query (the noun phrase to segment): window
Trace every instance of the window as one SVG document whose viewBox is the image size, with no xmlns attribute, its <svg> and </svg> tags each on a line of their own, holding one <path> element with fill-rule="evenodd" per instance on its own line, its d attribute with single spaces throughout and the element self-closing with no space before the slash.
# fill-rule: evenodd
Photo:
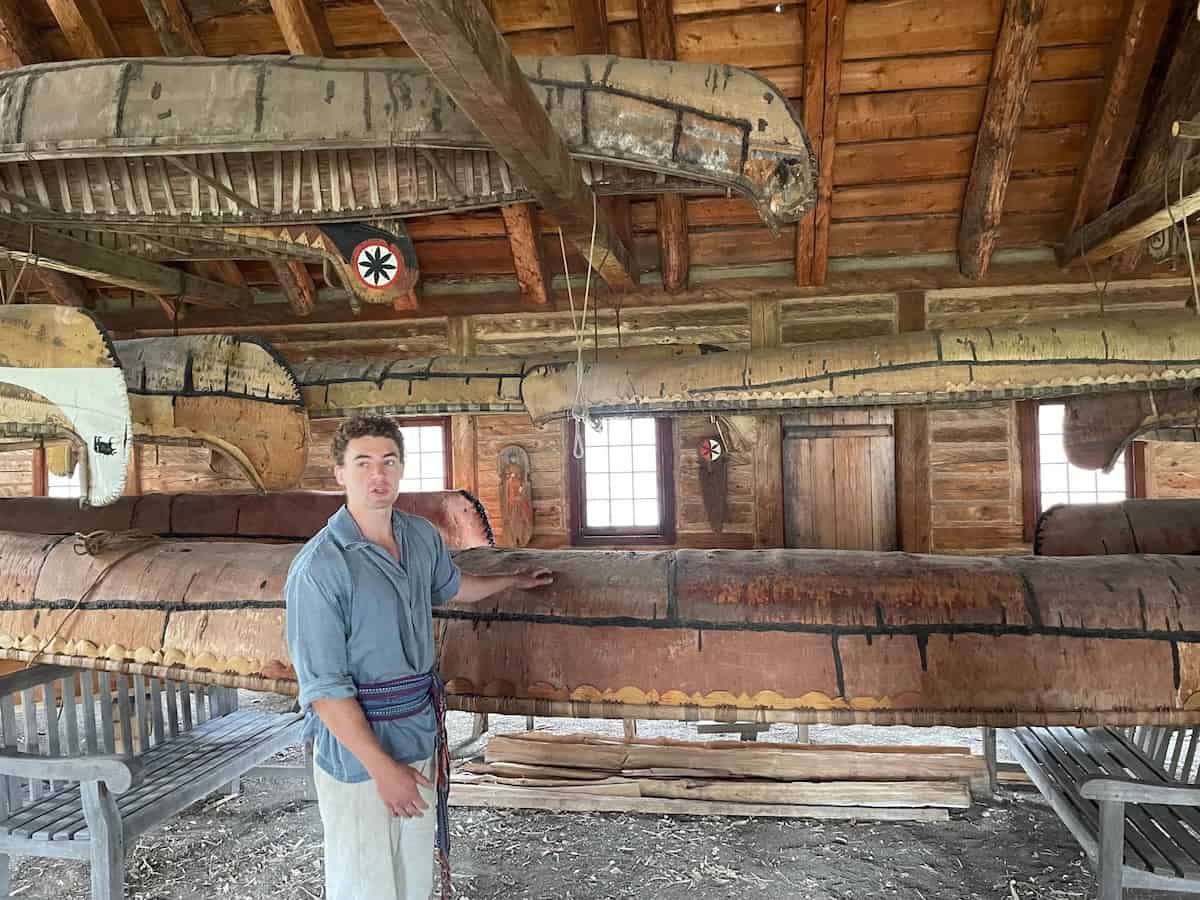
<svg viewBox="0 0 1200 900">
<path fill-rule="evenodd" d="M 69 476 L 59 476 L 47 470 L 47 495 L 51 497 L 70 498 L 77 498 L 81 496 L 81 486 L 80 467 L 78 463 Z"/>
<path fill-rule="evenodd" d="M 600 429 L 582 426 L 583 459 L 576 459 L 573 451 L 578 424 L 572 424 L 568 449 L 571 496 L 571 520 L 572 542 L 578 545 L 612 543 L 673 543 L 675 538 L 671 424 L 670 419 L 611 417 L 600 420 Z"/>
<path fill-rule="evenodd" d="M 449 418 L 439 419 L 416 419 L 402 420 L 401 431 L 404 442 L 404 475 L 399 486 L 400 492 L 421 492 L 446 490 L 451 486 L 449 424 Z"/>
<path fill-rule="evenodd" d="M 1139 444 L 1132 444 L 1108 473 L 1084 469 L 1068 462 L 1063 439 L 1065 407 L 1063 403 L 1026 401 L 1018 404 L 1018 413 L 1022 458 L 1024 538 L 1032 541 L 1037 520 L 1042 511 L 1061 504 L 1091 504 L 1116 502 L 1139 495 L 1137 475 L 1140 464 Z"/>
</svg>

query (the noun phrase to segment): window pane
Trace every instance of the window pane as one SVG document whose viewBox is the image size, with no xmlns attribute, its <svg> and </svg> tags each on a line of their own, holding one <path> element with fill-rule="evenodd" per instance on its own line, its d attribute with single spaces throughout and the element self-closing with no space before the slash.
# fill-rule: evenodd
<svg viewBox="0 0 1200 900">
<path fill-rule="evenodd" d="M 585 486 L 585 496 L 589 498 L 599 500 L 609 498 L 609 476 L 605 473 L 594 474 L 590 473 L 586 475 Z"/>
<path fill-rule="evenodd" d="M 443 429 L 439 426 L 426 426 L 421 429 L 422 452 L 441 452 L 443 445 Z"/>
<path fill-rule="evenodd" d="M 1095 493 L 1079 493 L 1071 492 L 1069 501 L 1071 505 L 1094 505 L 1097 501 L 1097 497 Z"/>
<path fill-rule="evenodd" d="M 589 449 L 593 447 L 600 447 L 607 446 L 608 442 L 608 430 L 602 427 L 599 431 L 586 424 L 579 425 L 585 431 L 585 447 Z"/>
<path fill-rule="evenodd" d="M 1100 492 L 1098 495 L 1099 502 L 1108 503 L 1120 502 L 1126 499 L 1126 494 L 1125 490 L 1120 492 Z"/>
<path fill-rule="evenodd" d="M 633 497 L 641 499 L 653 499 L 657 497 L 657 484 L 658 480 L 656 474 L 652 472 L 637 472 L 632 476 L 633 484 Z"/>
<path fill-rule="evenodd" d="M 657 432 L 656 424 L 654 418 L 638 418 L 632 420 L 632 443 L 647 445 L 652 445 L 656 444 Z"/>
<path fill-rule="evenodd" d="M 1043 512 L 1053 506 L 1065 504 L 1068 502 L 1068 495 L 1065 493 L 1044 493 L 1042 496 L 1042 506 Z"/>
<path fill-rule="evenodd" d="M 1067 488 L 1067 464 L 1050 464 L 1041 466 L 1041 488 L 1043 495 L 1055 492 L 1065 492 Z"/>
<path fill-rule="evenodd" d="M 1038 416 L 1039 434 L 1044 435 L 1062 435 L 1063 421 L 1065 413 L 1065 404 L 1043 404 L 1038 407 Z"/>
<path fill-rule="evenodd" d="M 446 489 L 445 476 L 445 451 L 443 435 L 443 426 L 439 425 L 400 426 L 405 450 L 404 476 L 400 483 L 400 490 L 406 492 L 436 491 Z"/>
<path fill-rule="evenodd" d="M 631 448 L 627 446 L 622 447 L 612 446 L 609 450 L 609 463 L 610 471 L 615 472 L 631 472 L 633 469 Z"/>
<path fill-rule="evenodd" d="M 1042 435 L 1039 439 L 1039 459 L 1042 464 L 1055 463 L 1066 463 L 1067 459 L 1060 435 Z"/>
<path fill-rule="evenodd" d="M 1094 492 L 1096 489 L 1096 477 L 1093 471 L 1085 470 L 1072 465 L 1068 467 L 1068 481 L 1069 489 L 1073 496 L 1078 492 Z"/>
<path fill-rule="evenodd" d="M 634 525 L 633 502 L 631 499 L 623 500 L 615 500 L 611 501 L 611 525 L 616 526 L 629 526 Z"/>
<path fill-rule="evenodd" d="M 609 470 L 609 449 L 605 446 L 589 446 L 586 450 L 584 455 L 585 471 L 589 474 L 594 474 L 607 473 Z"/>
<path fill-rule="evenodd" d="M 607 501 L 602 501 L 588 500 L 586 508 L 586 524 L 590 527 L 608 527 L 611 523 L 609 509 L 609 505 Z"/>
<path fill-rule="evenodd" d="M 640 499 L 635 501 L 634 506 L 635 524 L 638 526 L 649 526 L 651 527 L 659 525 L 659 512 L 657 500 L 648 500 Z"/>
<path fill-rule="evenodd" d="M 1110 473 L 1096 472 L 1097 489 L 1101 491 L 1120 492 L 1124 498 L 1126 487 L 1126 473 L 1123 464 L 1118 463 Z"/>
<path fill-rule="evenodd" d="M 614 473 L 610 476 L 611 492 L 612 499 L 632 499 L 634 496 L 633 490 L 634 488 L 633 475 L 629 473 Z"/>
<path fill-rule="evenodd" d="M 609 443 L 613 445 L 624 444 L 629 444 L 632 442 L 631 435 L 631 420 L 624 418 L 606 419 L 606 425 L 609 437 Z"/>
<path fill-rule="evenodd" d="M 658 454 L 656 446 L 647 446 L 639 445 L 632 448 L 633 460 L 633 471 L 653 473 L 657 471 Z"/>
</svg>

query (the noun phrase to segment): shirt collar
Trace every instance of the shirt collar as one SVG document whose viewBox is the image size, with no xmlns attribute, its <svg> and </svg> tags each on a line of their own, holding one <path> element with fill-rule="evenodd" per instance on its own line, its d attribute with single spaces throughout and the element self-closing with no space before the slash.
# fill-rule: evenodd
<svg viewBox="0 0 1200 900">
<path fill-rule="evenodd" d="M 359 527 L 344 503 L 335 514 L 328 519 L 327 525 L 337 542 L 346 550 L 374 546 L 371 542 L 365 539 Z M 392 515 L 392 529 L 399 545 L 401 535 L 401 517 L 393 508 Z"/>
</svg>

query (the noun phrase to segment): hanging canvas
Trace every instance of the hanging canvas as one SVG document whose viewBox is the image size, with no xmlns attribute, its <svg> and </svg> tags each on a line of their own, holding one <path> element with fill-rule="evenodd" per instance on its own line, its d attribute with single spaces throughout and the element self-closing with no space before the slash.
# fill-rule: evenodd
<svg viewBox="0 0 1200 900">
<path fill-rule="evenodd" d="M 507 539 L 511 545 L 519 547 L 527 546 L 533 537 L 534 529 L 534 516 L 529 456 L 525 449 L 516 445 L 509 445 L 500 450 L 497 461 L 501 514 Z"/>
</svg>

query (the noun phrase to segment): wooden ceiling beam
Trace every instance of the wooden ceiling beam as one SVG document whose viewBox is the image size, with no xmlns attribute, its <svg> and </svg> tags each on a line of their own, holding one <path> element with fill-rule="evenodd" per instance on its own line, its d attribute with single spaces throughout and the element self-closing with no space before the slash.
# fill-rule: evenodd
<svg viewBox="0 0 1200 900">
<path fill-rule="evenodd" d="M 297 260 L 271 259 L 269 264 L 287 299 L 292 312 L 296 317 L 309 317 L 315 309 L 317 292 L 314 282 L 304 263 Z"/>
<path fill-rule="evenodd" d="M 45 0 L 65 35 L 74 55 L 81 59 L 120 58 L 123 54 L 101 6 L 100 0 Z"/>
<path fill-rule="evenodd" d="M 81 308 L 86 308 L 89 294 L 82 279 L 77 276 L 66 273 L 43 268 L 38 268 L 38 277 L 47 293 L 57 305 Z"/>
<path fill-rule="evenodd" d="M 253 294 L 249 289 L 232 287 L 196 277 L 178 269 L 116 252 L 100 246 L 84 242 L 48 228 L 28 225 L 13 219 L 0 217 L 0 245 L 9 259 L 19 263 L 28 262 L 40 267 L 92 279 L 147 294 L 186 298 L 205 305 L 216 304 L 230 308 L 242 308 L 253 302 Z"/>
<path fill-rule="evenodd" d="M 658 239 L 660 254 L 660 267 L 664 288 L 671 294 L 687 289 L 690 260 L 686 198 L 678 194 L 659 194 L 656 199 Z M 677 54 L 674 28 L 672 0 L 638 0 L 637 4 L 643 56 L 648 59 L 674 60 Z"/>
<path fill-rule="evenodd" d="M 479 0 L 375 0 L 386 17 L 397 26 L 408 44 L 523 182 L 543 208 L 610 287 L 623 289 L 637 286 L 636 264 L 630 247 L 621 241 L 590 189 L 496 27 Z"/>
<path fill-rule="evenodd" d="M 194 27 L 190 16 L 182 0 L 141 0 L 144 11 L 159 40 L 165 55 L 170 57 L 205 56 L 205 48 Z"/>
<path fill-rule="evenodd" d="M 1127 0 L 1122 19 L 1118 25 L 1110 50 L 1102 98 L 1093 115 L 1081 165 L 1075 177 L 1064 239 L 1068 238 L 1083 225 L 1104 213 L 1111 205 L 1119 176 L 1137 123 L 1143 97 L 1173 5 L 1174 0 Z"/>
<path fill-rule="evenodd" d="M 331 32 L 324 12 L 317 0 L 271 0 L 271 6 L 290 53 L 297 55 L 332 58 L 337 55 Z"/>
<path fill-rule="evenodd" d="M 517 280 L 524 298 L 540 305 L 547 305 L 549 301 L 549 279 L 544 263 L 540 228 L 536 211 L 531 204 L 515 204 L 500 207 L 512 250 Z"/>
<path fill-rule="evenodd" d="M 1045 8 L 1045 0 L 1006 0 L 991 71 L 983 115 L 978 134 L 972 168 L 965 193 L 958 242 L 959 266 L 964 275 L 977 278 L 986 273 L 998 237 L 1000 221 L 1016 143 L 1037 58 L 1038 35 Z"/>
<path fill-rule="evenodd" d="M 1070 237 L 1064 249 L 1064 256 L 1070 260 L 1082 255 L 1093 263 L 1110 257 L 1181 221 L 1200 210 L 1200 155 L 1187 161 L 1182 170 L 1174 168 L 1156 183 L 1123 201 L 1095 220 L 1085 225 Z M 1163 200 L 1169 197 L 1169 205 Z"/>
<path fill-rule="evenodd" d="M 825 284 L 828 273 L 828 249 L 830 232 L 838 106 L 840 98 L 846 0 L 808 0 L 806 7 L 806 46 L 804 104 L 803 111 L 805 127 L 818 162 L 819 174 L 817 201 L 813 211 L 799 221 L 796 231 L 796 281 L 801 286 Z"/>
<path fill-rule="evenodd" d="M 194 274 L 202 278 L 236 287 L 246 287 L 247 283 L 245 277 L 235 260 L 196 260 L 187 264 Z"/>
<path fill-rule="evenodd" d="M 1168 161 L 1178 144 L 1171 135 L 1171 126 L 1176 120 L 1193 118 L 1200 115 L 1200 35 L 1200 3 L 1190 2 L 1191 8 L 1184 11 L 1179 33 L 1160 92 L 1143 127 L 1125 190 L 1125 197 L 1135 196 L 1161 180 L 1166 173 Z M 1145 244 L 1136 244 L 1123 252 L 1117 266 L 1120 271 L 1129 272 L 1138 266 Z"/>
<path fill-rule="evenodd" d="M 27 12 L 22 9 L 27 7 L 27 0 L 0 0 L 0 42 L 7 50 L 12 64 L 16 66 L 36 64 L 49 61 Z"/>
</svg>

